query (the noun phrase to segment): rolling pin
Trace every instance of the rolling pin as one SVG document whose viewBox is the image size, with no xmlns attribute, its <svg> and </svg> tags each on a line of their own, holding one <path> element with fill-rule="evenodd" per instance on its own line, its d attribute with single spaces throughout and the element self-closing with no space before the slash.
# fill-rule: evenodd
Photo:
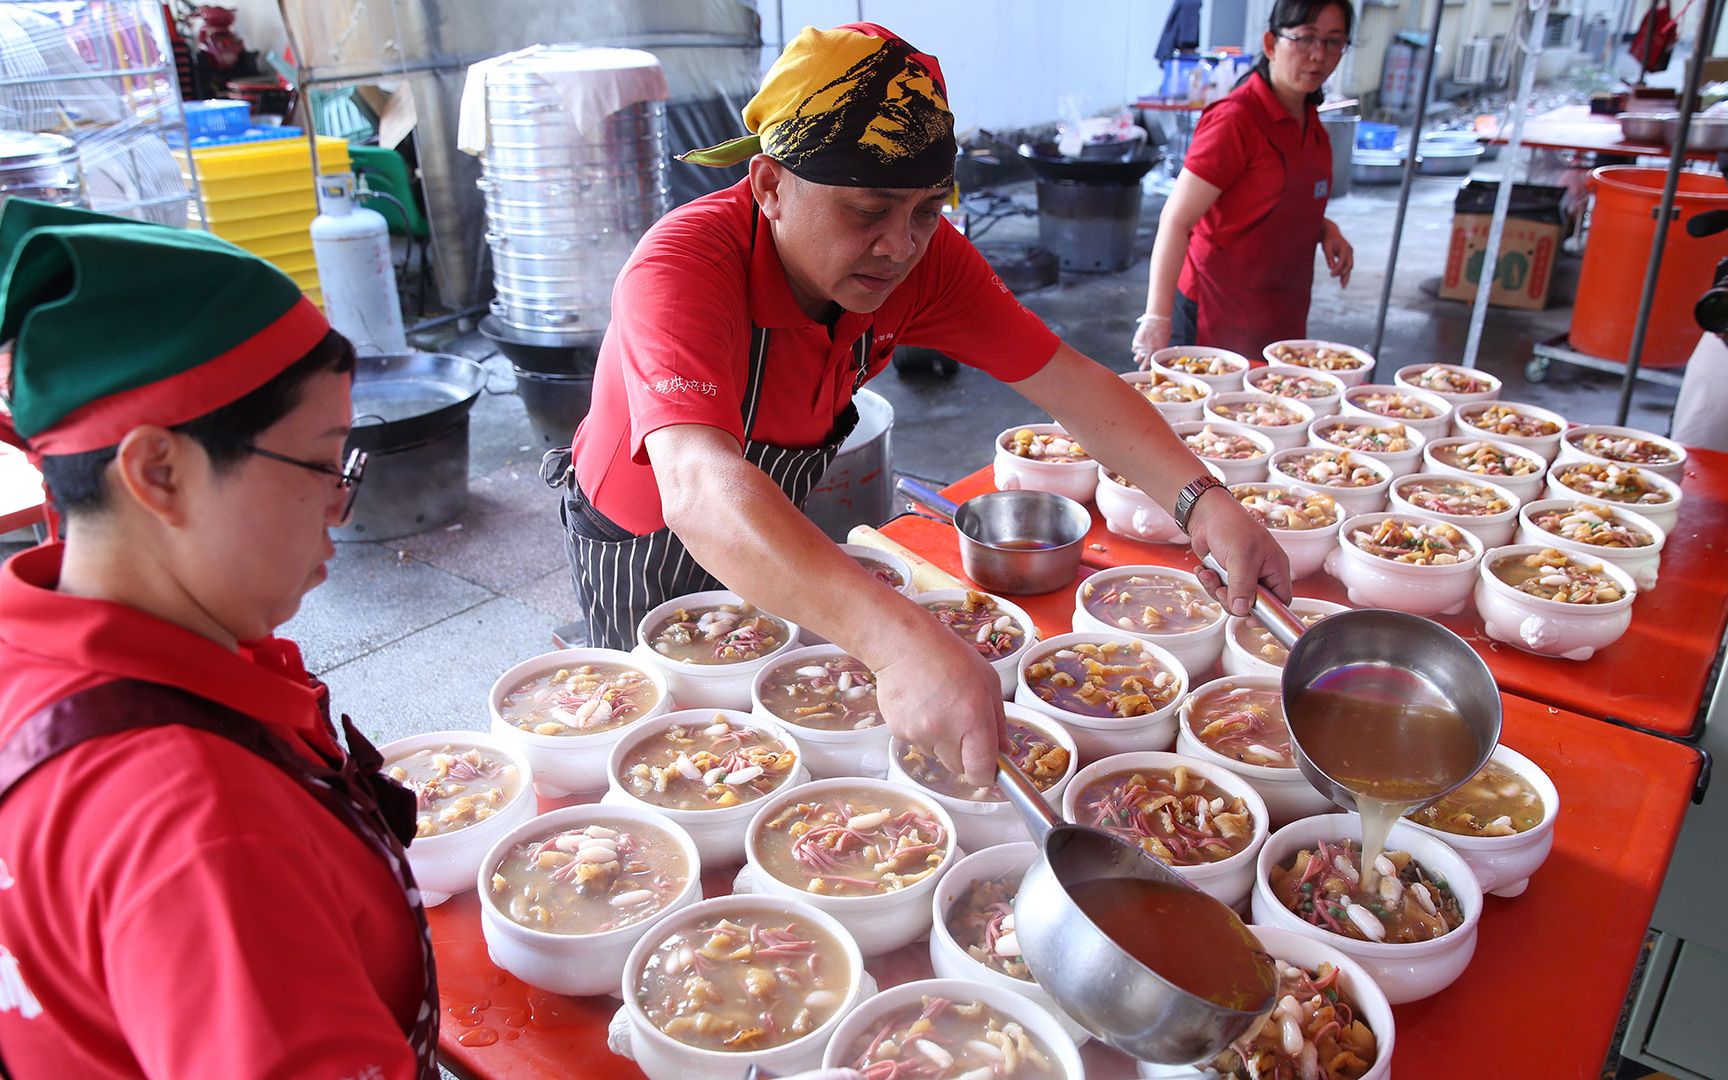
<svg viewBox="0 0 1728 1080">
<path fill-rule="evenodd" d="M 904 560 L 911 570 L 913 588 L 921 592 L 945 589 L 963 589 L 968 587 L 962 581 L 869 526 L 859 524 L 848 533 L 848 542 L 888 552 Z"/>
</svg>

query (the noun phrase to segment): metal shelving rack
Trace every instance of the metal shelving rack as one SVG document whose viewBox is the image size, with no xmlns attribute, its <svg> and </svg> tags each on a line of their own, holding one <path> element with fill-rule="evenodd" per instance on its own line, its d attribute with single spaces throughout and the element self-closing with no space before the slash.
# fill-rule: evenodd
<svg viewBox="0 0 1728 1080">
<path fill-rule="evenodd" d="M 203 199 L 190 158 L 188 134 L 172 46 L 159 0 L 0 0 L 0 129 L 55 133 L 77 142 L 90 209 L 164 224 L 186 226 Z"/>
</svg>

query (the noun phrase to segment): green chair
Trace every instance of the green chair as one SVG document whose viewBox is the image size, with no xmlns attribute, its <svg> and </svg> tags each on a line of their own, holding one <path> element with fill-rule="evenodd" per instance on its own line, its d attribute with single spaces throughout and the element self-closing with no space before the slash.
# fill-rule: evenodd
<svg viewBox="0 0 1728 1080">
<path fill-rule="evenodd" d="M 359 193 L 358 204 L 380 213 L 385 219 L 393 235 L 406 236 L 418 251 L 420 273 L 418 286 L 417 309 L 423 316 L 425 309 L 426 281 L 429 270 L 429 227 L 418 201 L 415 185 L 404 157 L 392 148 L 350 144 L 349 151 L 351 166 L 362 189 Z"/>
</svg>

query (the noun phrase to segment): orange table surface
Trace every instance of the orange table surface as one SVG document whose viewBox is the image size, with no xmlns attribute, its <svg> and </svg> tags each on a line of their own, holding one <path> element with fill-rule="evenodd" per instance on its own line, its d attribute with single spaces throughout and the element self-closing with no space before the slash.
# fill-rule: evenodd
<svg viewBox="0 0 1728 1080">
<path fill-rule="evenodd" d="M 1590 113 L 1588 105 L 1566 105 L 1529 118 L 1525 122 L 1521 143 L 1528 148 L 1604 153 L 1625 156 L 1668 157 L 1670 152 L 1665 144 L 1630 143 L 1625 140 L 1616 117 Z M 1686 157 L 1693 160 L 1714 161 L 1718 155 L 1716 151 L 1689 148 Z M 1509 139 L 1510 124 L 1496 132 L 1489 141 L 1504 145 Z"/>
<path fill-rule="evenodd" d="M 1467 641 L 1484 657 L 1502 690 L 1600 719 L 1609 719 L 1672 736 L 1692 735 L 1713 662 L 1728 626 L 1728 574 L 1721 570 L 1728 548 L 1728 454 L 1690 449 L 1680 516 L 1663 549 L 1658 585 L 1634 600 L 1632 625 L 1622 639 L 1583 662 L 1540 656 L 1488 638 L 1473 605 L 1460 615 L 1437 618 Z M 1197 562 L 1186 545 L 1144 543 L 1110 533 L 1095 512 L 1084 558 L 1096 566 L 1150 563 L 1193 569 Z M 882 530 L 945 569 L 963 577 L 951 527 L 902 517 Z M 1074 602 L 1072 589 L 1038 596 L 1010 597 L 1043 623 L 1047 616 L 1067 632 Z M 1295 594 L 1346 603 L 1344 586 L 1323 571 L 1296 581 Z M 950 486 L 942 493 L 957 502 L 995 488 L 987 467 Z M 913 540 L 901 538 L 900 529 L 910 529 Z"/>
</svg>

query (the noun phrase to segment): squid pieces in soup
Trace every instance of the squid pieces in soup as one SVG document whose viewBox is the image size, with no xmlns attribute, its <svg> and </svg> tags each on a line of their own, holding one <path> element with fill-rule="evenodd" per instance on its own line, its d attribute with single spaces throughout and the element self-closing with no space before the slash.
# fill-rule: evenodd
<svg viewBox="0 0 1728 1080">
<path fill-rule="evenodd" d="M 931 876 L 947 855 L 950 839 L 935 812 L 923 800 L 909 794 L 891 794 L 872 788 L 830 793 L 819 801 L 791 802 L 757 826 L 756 855 L 763 869 L 779 880 L 806 891 L 831 896 L 868 896 L 906 889 Z"/>
<path fill-rule="evenodd" d="M 782 785 L 796 769 L 796 754 L 782 740 L 759 728 L 730 721 L 718 713 L 709 721 L 674 725 L 637 743 L 622 759 L 620 781 L 627 792 L 652 806 L 681 810 L 719 809 L 757 800 Z"/>
<path fill-rule="evenodd" d="M 866 1080 L 910 1080 L 915 1077 L 967 1080 L 1001 1077 L 1017 1080 L 1064 1080 L 1064 1070 L 1052 1053 L 1015 1021 L 979 1001 L 963 1002 L 926 994 L 919 1003 L 907 1005 L 883 1018 L 847 1050 L 840 1061 L 862 1073 Z"/>
<path fill-rule="evenodd" d="M 779 619 L 760 611 L 747 602 L 676 610 L 648 634 L 648 644 L 658 653 L 670 659 L 692 664 L 713 665 L 749 662 L 768 656 L 787 643 L 790 633 L 788 626 Z"/>
<path fill-rule="evenodd" d="M 519 768 L 508 759 L 478 747 L 447 744 L 441 747 L 422 749 L 386 762 L 384 771 L 393 780 L 409 789 L 416 796 L 416 838 L 453 833 L 492 817 L 506 806 L 523 787 Z"/>
<path fill-rule="evenodd" d="M 1139 846 L 1162 861 L 1173 866 L 1189 866 L 1222 861 L 1246 849 L 1254 837 L 1254 821 L 1244 800 L 1180 764 L 1171 769 L 1132 769 L 1107 775 L 1090 782 L 1076 801 L 1078 822 L 1107 830 Z"/>
<path fill-rule="evenodd" d="M 1360 844 L 1349 840 L 1337 842 L 1320 841 L 1316 848 L 1299 851 L 1288 865 L 1273 866 L 1269 876 L 1274 897 L 1302 920 L 1346 937 L 1371 942 L 1412 943 L 1440 937 L 1462 925 L 1465 915 L 1450 887 L 1417 862 L 1408 852 L 1387 850 L 1375 859 L 1376 884 L 1372 893 L 1363 887 Z"/>
<path fill-rule="evenodd" d="M 659 701 L 659 690 L 645 673 L 622 664 L 584 663 L 553 669 L 519 683 L 502 697 L 498 713 L 511 725 L 534 734 L 556 736 L 584 735 L 618 728 L 646 715 Z"/>
<path fill-rule="evenodd" d="M 688 884 L 691 868 L 678 842 L 663 829 L 635 822 L 619 822 L 611 825 L 595 824 L 552 831 L 538 840 L 516 843 L 492 871 L 488 899 L 510 919 L 530 929 L 569 935 L 598 933 L 642 922 L 662 912 Z"/>
</svg>

